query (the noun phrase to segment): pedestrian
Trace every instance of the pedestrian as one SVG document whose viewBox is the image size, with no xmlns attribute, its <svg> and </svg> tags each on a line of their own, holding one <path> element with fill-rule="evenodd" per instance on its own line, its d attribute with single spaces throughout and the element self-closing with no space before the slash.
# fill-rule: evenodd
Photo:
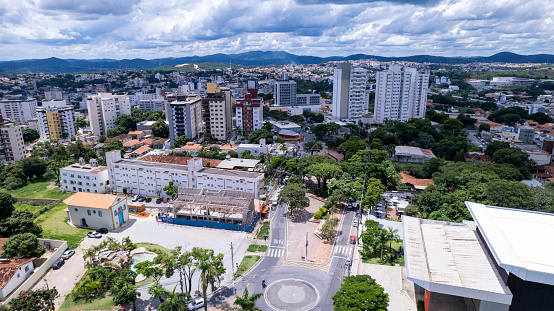
<svg viewBox="0 0 554 311">
<path fill-rule="evenodd" d="M 151 305 L 149 304 L 147 308 L 148 310 L 149 311 L 153 310 L 152 309 Z"/>
</svg>

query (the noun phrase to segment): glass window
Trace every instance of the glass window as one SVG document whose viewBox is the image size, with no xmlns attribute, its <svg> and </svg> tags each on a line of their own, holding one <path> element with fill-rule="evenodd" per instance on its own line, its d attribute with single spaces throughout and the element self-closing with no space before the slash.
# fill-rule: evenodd
<svg viewBox="0 0 554 311">
<path fill-rule="evenodd" d="M 114 211 L 114 216 L 117 216 L 117 211 Z"/>
<path fill-rule="evenodd" d="M 102 217 L 102 213 L 100 210 L 98 213 L 99 217 Z"/>
<path fill-rule="evenodd" d="M 91 211 L 89 210 L 87 210 L 87 214 L 90 215 L 91 215 Z"/>
<path fill-rule="evenodd" d="M 126 210 L 126 204 L 123 205 L 123 210 Z"/>
</svg>

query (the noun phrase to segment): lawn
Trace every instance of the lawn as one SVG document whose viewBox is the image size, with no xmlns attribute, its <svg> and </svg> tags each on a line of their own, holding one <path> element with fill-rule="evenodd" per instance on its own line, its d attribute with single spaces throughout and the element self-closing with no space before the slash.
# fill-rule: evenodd
<svg viewBox="0 0 554 311">
<path fill-rule="evenodd" d="M 263 222 L 261 227 L 256 236 L 257 239 L 264 239 L 264 236 L 269 236 L 270 225 L 270 221 L 267 221 Z"/>
<path fill-rule="evenodd" d="M 265 252 L 267 249 L 267 245 L 265 245 L 251 244 L 247 249 L 248 252 Z"/>
<path fill-rule="evenodd" d="M 249 270 L 261 257 L 257 255 L 246 255 L 242 260 L 237 270 L 235 275 L 235 279 L 239 277 Z"/>
<path fill-rule="evenodd" d="M 400 257 L 399 257 L 391 261 L 381 261 L 380 257 L 380 253 L 381 252 L 377 253 L 372 257 L 368 258 L 363 258 L 362 261 L 364 263 L 375 264 L 384 265 L 388 265 L 393 266 L 397 264 L 401 266 L 404 266 L 404 258 L 402 253 Z M 398 251 L 399 247 L 403 246 L 403 243 L 401 239 L 400 241 L 396 242 L 392 242 L 392 253 L 396 253 Z M 385 250 L 384 254 L 384 258 L 388 258 L 391 254 L 388 247 Z"/>
<path fill-rule="evenodd" d="M 17 202 L 14 206 L 16 210 L 26 210 L 32 213 L 33 213 L 44 207 L 44 204 L 42 204 L 32 201 L 28 201 L 30 202 Z"/>
<path fill-rule="evenodd" d="M 91 229 L 84 229 L 73 227 L 67 223 L 67 212 L 63 211 L 68 207 L 65 203 L 60 203 L 50 210 L 37 217 L 35 221 L 42 226 L 43 230 L 40 237 L 50 239 L 63 240 L 67 241 L 69 250 L 77 247 L 89 231 Z"/>
<path fill-rule="evenodd" d="M 25 198 L 58 199 L 64 196 L 64 195 L 69 196 L 70 193 L 60 190 L 56 187 L 49 189 L 47 189 L 50 184 L 57 181 L 55 174 L 48 172 L 40 180 L 28 182 L 24 187 L 18 189 L 12 190 L 8 190 L 0 187 L 0 190 L 11 194 L 16 197 Z"/>
<path fill-rule="evenodd" d="M 136 243 L 134 244 L 138 247 L 145 247 L 148 251 L 153 252 L 157 254 L 164 253 L 168 254 L 172 251 L 168 249 L 159 245 L 151 243 Z"/>
<path fill-rule="evenodd" d="M 93 299 L 87 302 L 81 299 L 75 301 L 70 293 L 63 302 L 62 306 L 57 310 L 62 311 L 74 311 L 81 310 L 85 311 L 102 310 L 111 310 L 115 304 L 112 299 L 112 295 L 107 295 Z"/>
</svg>

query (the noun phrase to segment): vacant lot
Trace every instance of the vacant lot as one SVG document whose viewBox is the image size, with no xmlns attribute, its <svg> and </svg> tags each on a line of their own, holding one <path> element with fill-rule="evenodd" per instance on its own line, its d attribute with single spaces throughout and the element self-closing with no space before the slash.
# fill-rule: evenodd
<svg viewBox="0 0 554 311">
<path fill-rule="evenodd" d="M 72 249 L 76 248 L 90 230 L 73 227 L 67 223 L 67 212 L 63 211 L 68 207 L 65 203 L 59 203 L 55 207 L 39 216 L 35 221 L 42 226 L 43 230 L 41 237 L 50 239 L 63 240 L 68 241 L 68 248 Z"/>
<path fill-rule="evenodd" d="M 19 189 L 11 190 L 0 188 L 0 190 L 11 194 L 16 197 L 23 198 L 50 199 L 58 199 L 64 196 L 64 195 L 69 196 L 70 193 L 60 190 L 54 184 L 57 180 L 55 175 L 52 173 L 47 173 L 43 178 L 37 181 L 33 181 L 29 182 L 23 187 Z"/>
</svg>

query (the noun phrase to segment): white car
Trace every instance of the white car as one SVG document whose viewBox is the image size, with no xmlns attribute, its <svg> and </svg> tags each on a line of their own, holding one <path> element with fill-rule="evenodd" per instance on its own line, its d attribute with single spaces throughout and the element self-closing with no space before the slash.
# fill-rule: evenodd
<svg viewBox="0 0 554 311">
<path fill-rule="evenodd" d="M 190 310 L 194 310 L 202 308 L 204 305 L 204 298 L 202 297 L 198 297 L 188 303 L 188 309 Z"/>
<path fill-rule="evenodd" d="M 73 250 L 66 250 L 62 255 L 62 259 L 65 260 L 67 260 L 72 257 L 75 253 L 75 251 Z"/>
<path fill-rule="evenodd" d="M 133 202 L 137 202 L 139 200 L 140 196 L 138 195 L 134 195 L 136 196 L 133 196 L 131 201 Z"/>
<path fill-rule="evenodd" d="M 359 220 L 358 219 L 354 219 L 353 221 L 353 225 L 354 227 L 358 227 L 359 223 Z"/>
</svg>

